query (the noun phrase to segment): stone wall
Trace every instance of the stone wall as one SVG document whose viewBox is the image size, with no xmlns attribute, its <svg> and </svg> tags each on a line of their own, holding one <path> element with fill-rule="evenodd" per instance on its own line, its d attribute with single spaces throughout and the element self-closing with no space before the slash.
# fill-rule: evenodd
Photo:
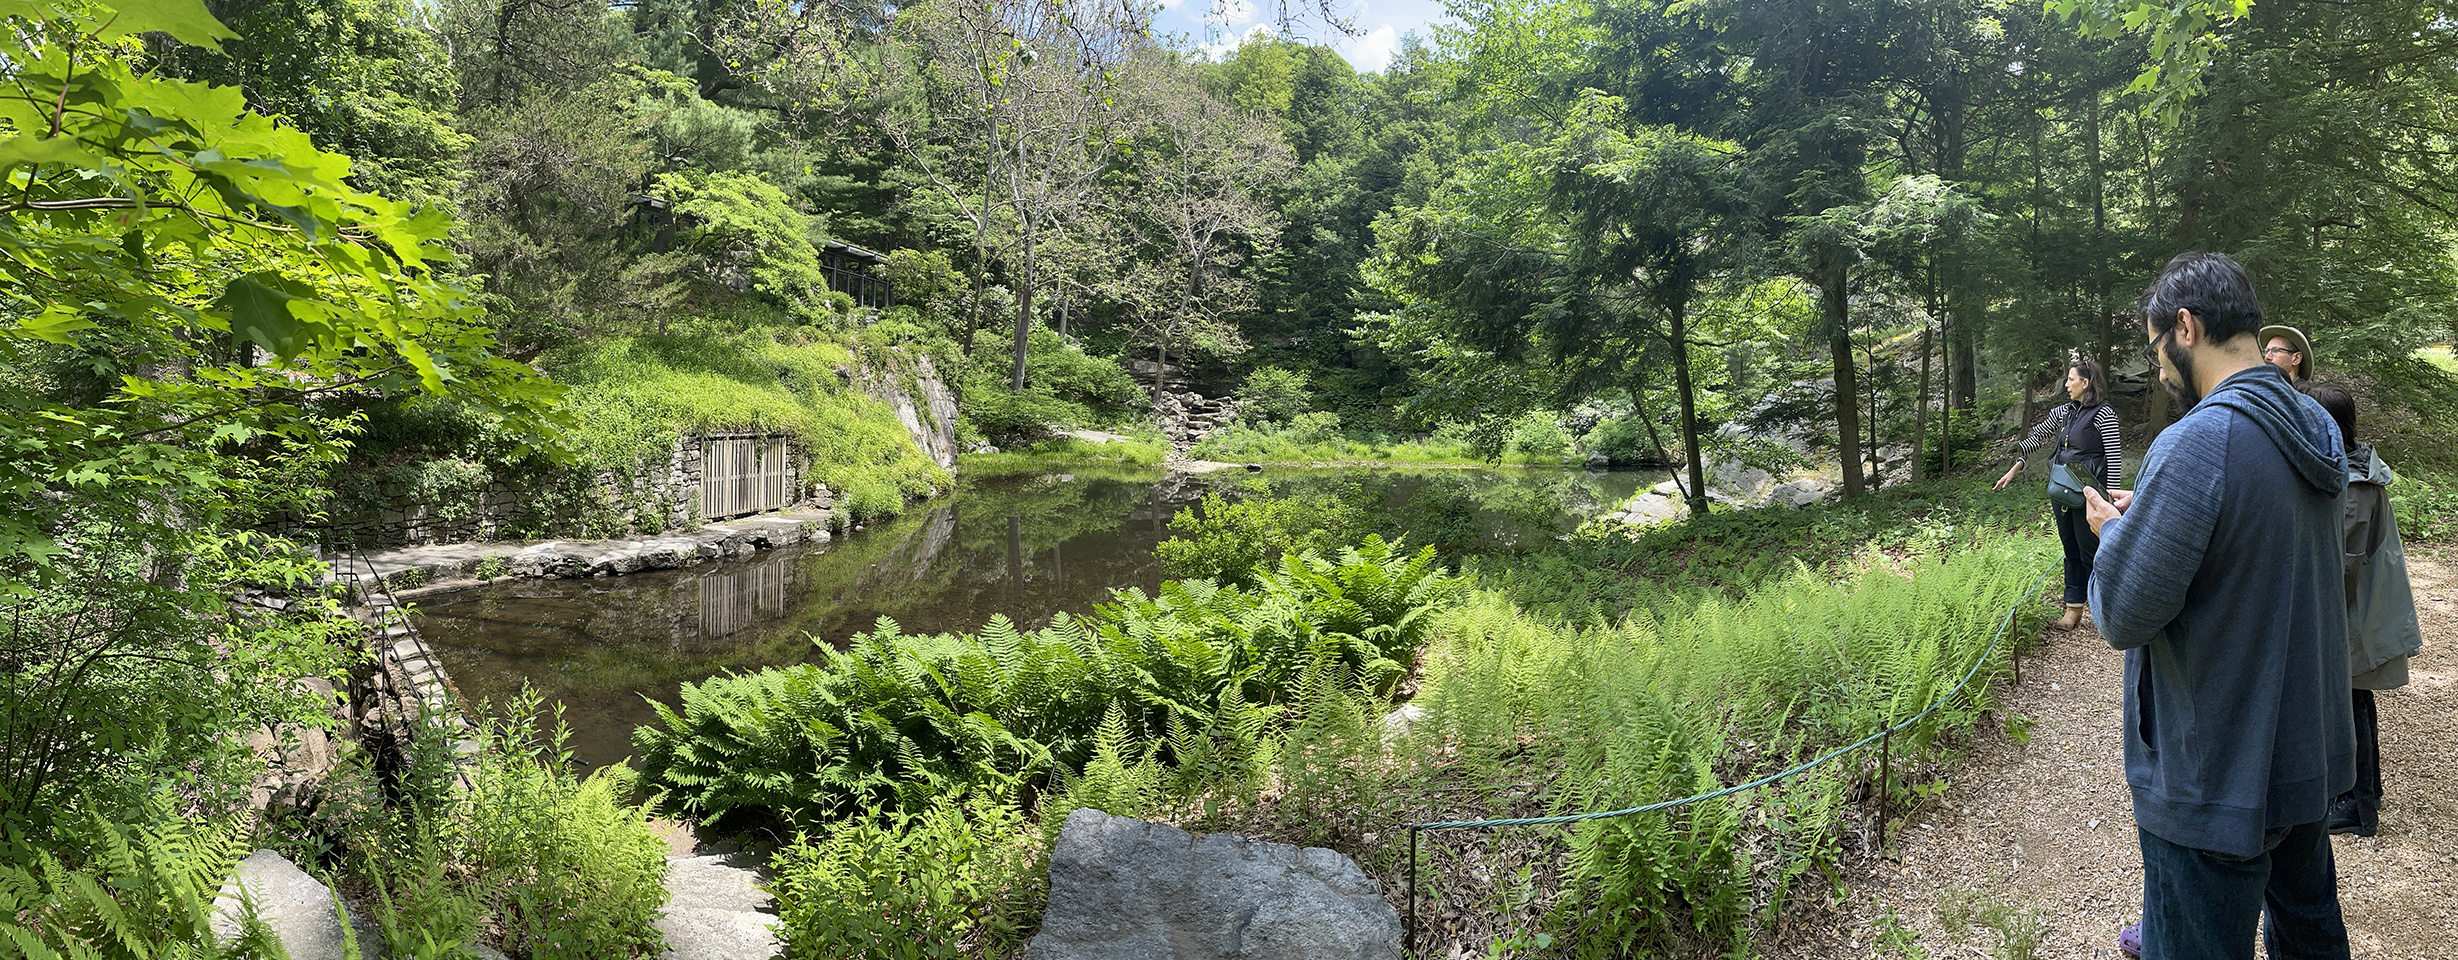
<svg viewBox="0 0 2458 960">
<path fill-rule="evenodd" d="M 278 533 L 334 546 L 375 548 L 510 539 L 528 531 L 552 536 L 592 538 L 693 527 L 700 523 L 700 490 L 703 474 L 700 435 L 679 435 L 664 458 L 645 459 L 628 474 L 599 471 L 577 490 L 571 478 L 562 478 L 541 488 L 496 478 L 482 487 L 424 500 L 408 483 L 385 483 L 327 506 L 328 519 L 317 523 L 294 517 L 275 526 Z M 794 503 L 807 502 L 817 495 L 798 448 L 787 460 L 787 482 Z"/>
</svg>

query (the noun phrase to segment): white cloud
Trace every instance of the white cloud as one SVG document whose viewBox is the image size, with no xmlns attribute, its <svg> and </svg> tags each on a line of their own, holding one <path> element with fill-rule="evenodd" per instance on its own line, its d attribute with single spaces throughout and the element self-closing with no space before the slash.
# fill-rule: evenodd
<svg viewBox="0 0 2458 960">
<path fill-rule="evenodd" d="M 1353 68 L 1361 72 L 1379 72 L 1388 64 L 1398 45 L 1398 33 L 1394 26 L 1386 24 L 1374 28 L 1359 36 L 1341 38 L 1333 46 Z"/>
<path fill-rule="evenodd" d="M 1220 39 L 1200 45 L 1200 51 L 1208 60 L 1221 61 L 1250 39 L 1269 37 L 1273 35 L 1273 31 L 1269 23 L 1256 23 L 1240 32 L 1224 36 Z"/>
</svg>

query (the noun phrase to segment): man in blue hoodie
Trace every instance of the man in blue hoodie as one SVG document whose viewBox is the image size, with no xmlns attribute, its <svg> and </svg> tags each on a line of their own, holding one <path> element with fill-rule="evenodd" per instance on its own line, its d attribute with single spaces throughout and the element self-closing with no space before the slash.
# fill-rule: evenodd
<svg viewBox="0 0 2458 960">
<path fill-rule="evenodd" d="M 2126 766 L 2145 869 L 2143 955 L 2161 960 L 2252 960 L 2257 926 L 2273 960 L 2349 957 L 2325 817 L 2330 800 L 2352 786 L 2354 753 L 2339 532 L 2345 460 L 2335 426 L 2320 406 L 2294 389 L 2260 354 L 2261 307 L 2243 267 L 2224 255 L 2190 252 L 2172 259 L 2141 301 L 2148 337 L 2165 385 L 2189 411 L 2156 438 L 2132 492 L 2088 493 L 2087 520 L 2101 538 L 2089 597 L 2092 615 L 2110 645 L 2126 652 L 2124 713 Z"/>
</svg>

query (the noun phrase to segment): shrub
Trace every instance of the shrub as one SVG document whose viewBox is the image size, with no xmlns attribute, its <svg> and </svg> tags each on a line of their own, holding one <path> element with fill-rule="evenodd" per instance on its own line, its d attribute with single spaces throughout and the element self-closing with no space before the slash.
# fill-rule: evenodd
<svg viewBox="0 0 2458 960">
<path fill-rule="evenodd" d="M 128 525 L 101 511 L 65 510 L 69 527 L 47 531 L 60 550 L 52 576 L 1 581 L 10 589 L 0 591 L 0 730 L 9 731 L 0 750 L 0 849 L 49 837 L 55 818 L 74 825 L 88 812 L 115 823 L 136 820 L 151 796 L 174 790 L 208 812 L 235 807 L 261 766 L 236 732 L 283 724 L 331 727 L 330 699 L 316 697 L 295 681 L 305 677 L 341 678 L 349 663 L 348 622 L 329 617 L 335 604 L 310 586 L 327 568 L 290 542 L 256 533 L 224 533 L 203 522 L 138 541 Z M 295 601 L 280 614 L 234 602 L 239 587 L 253 585 L 288 590 Z"/>
<path fill-rule="evenodd" d="M 975 376 L 967 379 L 961 411 L 966 424 L 988 441 L 1003 447 L 1031 443 L 1047 438 L 1055 429 L 1092 420 L 1090 411 L 1085 407 L 1040 390 L 1011 391 L 1005 382 L 994 378 Z"/>
<path fill-rule="evenodd" d="M 2393 501 L 2402 537 L 2420 542 L 2447 540 L 2458 534 L 2458 474 L 2418 470 L 2399 474 L 2397 481 L 2388 488 Z"/>
<path fill-rule="evenodd" d="M 1051 427 L 1120 422 L 1143 408 L 1144 398 L 1134 380 L 1115 362 L 1086 354 L 1051 331 L 1035 328 L 1028 342 L 1025 391 L 1011 390 L 1012 340 L 996 331 L 982 331 L 964 368 L 964 417 L 980 434 L 1001 446 L 1047 437 Z"/>
<path fill-rule="evenodd" d="M 879 269 L 892 285 L 900 302 L 888 311 L 891 316 L 903 311 L 911 314 L 910 320 L 953 342 L 962 342 L 958 316 L 966 282 L 945 251 L 932 249 L 901 248 L 887 252 L 885 263 Z"/>
<path fill-rule="evenodd" d="M 1250 372 L 1238 396 L 1241 417 L 1259 422 L 1287 422 L 1308 411 L 1315 392 L 1304 373 L 1267 365 Z"/>
<path fill-rule="evenodd" d="M 1339 414 L 1327 411 L 1298 414 L 1291 420 L 1284 434 L 1291 441 L 1300 444 L 1320 444 L 1340 438 L 1342 422 Z"/>
<path fill-rule="evenodd" d="M 496 722 L 484 730 L 476 775 L 445 836 L 460 859 L 488 880 L 489 911 L 504 928 L 504 950 L 536 957 L 603 958 L 658 955 L 662 944 L 654 924 L 664 903 L 665 843 L 648 827 L 643 810 L 624 802 L 633 792 L 633 772 L 622 764 L 601 768 L 582 781 L 570 773 L 561 729 L 543 744 L 522 724 Z"/>
<path fill-rule="evenodd" d="M 754 173 L 739 171 L 710 173 L 689 171 L 660 175 L 655 186 L 672 201 L 674 213 L 686 223 L 683 245 L 700 256 L 709 270 L 721 276 L 738 270 L 751 287 L 776 299 L 798 320 L 833 324 L 843 317 L 850 302 L 833 300 L 818 254 L 818 245 L 826 238 L 819 219 L 798 211 L 783 190 Z"/>
<path fill-rule="evenodd" d="M 1511 420 L 1500 458 L 1508 462 L 1549 463 L 1558 461 L 1570 450 L 1571 438 L 1560 426 L 1555 415 L 1549 411 L 1531 411 Z"/>
<path fill-rule="evenodd" d="M 351 852 L 352 885 L 381 907 L 375 916 L 393 954 L 475 945 L 483 937 L 515 956 L 586 959 L 658 956 L 663 945 L 654 924 L 665 901 L 665 843 L 649 828 L 644 810 L 630 803 L 636 781 L 630 769 L 617 763 L 581 779 L 570 770 L 567 729 L 559 723 L 541 736 L 530 719 L 539 713 L 537 696 L 525 690 L 503 713 L 513 719 L 490 721 L 478 730 L 472 760 L 463 767 L 451 742 L 438 736 L 414 742 L 408 767 L 398 775 L 399 809 L 387 810 L 365 764 L 345 767 L 320 815 L 340 829 Z M 454 783 L 466 770 L 467 790 Z"/>
<path fill-rule="evenodd" d="M 1230 502 L 1219 493 L 1207 493 L 1198 505 L 1180 509 L 1170 523 L 1172 536 L 1153 548 L 1172 576 L 1230 582 L 1252 582 L 1252 578 L 1275 564 L 1283 553 L 1323 552 L 1335 543 L 1353 538 L 1364 525 L 1367 516 L 1350 489 L 1282 497 L 1253 497 Z"/>
<path fill-rule="evenodd" d="M 879 821 L 851 820 L 819 834 L 799 833 L 776 855 L 772 885 L 787 960 L 851 960 L 883 957 L 958 958 L 1010 955 L 1021 946 L 1022 933 L 1037 911 L 1048 852 L 1041 838 L 1012 807 L 977 797 L 963 800 L 940 796 L 915 813 L 893 812 Z"/>
<path fill-rule="evenodd" d="M 1589 451 L 1604 453 L 1615 466 L 1635 465 L 1655 458 L 1655 450 L 1642 422 L 1634 416 L 1599 421 L 1581 441 Z"/>
</svg>

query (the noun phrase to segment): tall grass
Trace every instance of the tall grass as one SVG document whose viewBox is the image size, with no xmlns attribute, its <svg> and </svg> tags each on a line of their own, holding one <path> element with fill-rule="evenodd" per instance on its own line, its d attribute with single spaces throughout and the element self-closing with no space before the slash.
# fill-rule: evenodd
<svg viewBox="0 0 2458 960">
<path fill-rule="evenodd" d="M 1374 433 L 1343 433 L 1334 425 L 1329 429 L 1309 425 L 1302 422 L 1287 426 L 1273 424 L 1237 425 L 1225 429 L 1199 443 L 1190 454 L 1200 460 L 1286 464 L 1368 462 L 1432 464 L 1486 464 L 1464 439 L 1439 434 L 1424 438 Z"/>
<path fill-rule="evenodd" d="M 1873 559 L 1837 578 L 1802 567 L 1737 599 L 1702 590 L 1611 626 L 1560 626 L 1529 619 L 1494 593 L 1445 616 L 1436 628 L 1401 769 L 1418 768 L 1454 789 L 1422 794 L 1431 819 L 1545 815 L 1640 806 L 1766 775 L 1920 713 L 1978 662 L 2006 611 L 2028 596 L 2054 551 L 2053 541 L 2003 537 L 1940 560 L 1901 566 Z M 1834 864 L 1852 787 L 1869 785 L 1868 757 L 1856 756 L 1782 784 L 1676 810 L 1589 822 L 1566 832 L 1567 857 L 1541 925 L 1597 956 L 1747 944 L 1755 927 L 1779 915 L 1798 880 Z M 2001 644 L 1965 693 L 1897 738 L 1894 755 L 1932 762 L 1938 737 L 1970 727 L 1991 702 L 1993 684 L 2014 650 Z M 1487 838 L 1437 833 L 1435 863 L 1459 871 L 1458 852 Z M 1534 775 L 1545 787 L 1535 793 L 1522 788 Z"/>
<path fill-rule="evenodd" d="M 965 454 L 960 460 L 960 469 L 974 475 L 1077 470 L 1085 467 L 1108 468 L 1157 468 L 1167 457 L 1169 449 L 1154 437 L 1135 437 L 1107 442 L 1091 442 L 1067 435 L 1018 448 L 994 453 Z"/>
</svg>

